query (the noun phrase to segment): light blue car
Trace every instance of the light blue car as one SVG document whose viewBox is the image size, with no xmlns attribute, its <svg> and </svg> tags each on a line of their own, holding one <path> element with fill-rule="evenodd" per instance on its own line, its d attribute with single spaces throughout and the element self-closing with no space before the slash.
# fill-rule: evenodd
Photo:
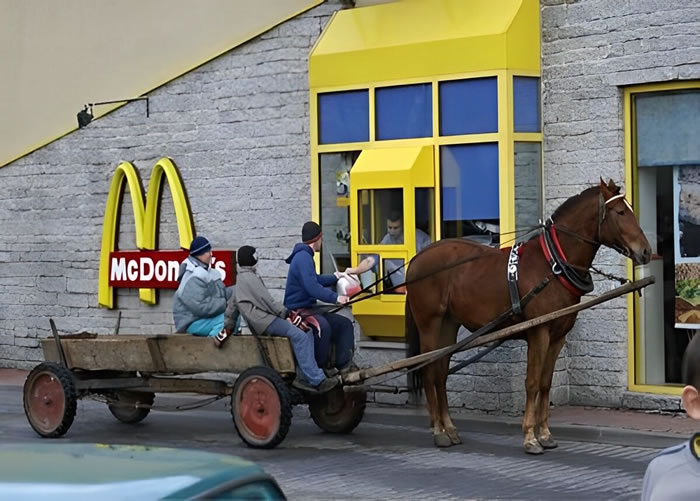
<svg viewBox="0 0 700 501">
<path fill-rule="evenodd" d="M 256 464 L 234 456 L 191 450 L 141 446 L 57 443 L 0 444 L 0 500 L 37 500 L 104 501 L 113 500 L 204 499 L 285 500 L 285 496 L 275 480 Z"/>
</svg>

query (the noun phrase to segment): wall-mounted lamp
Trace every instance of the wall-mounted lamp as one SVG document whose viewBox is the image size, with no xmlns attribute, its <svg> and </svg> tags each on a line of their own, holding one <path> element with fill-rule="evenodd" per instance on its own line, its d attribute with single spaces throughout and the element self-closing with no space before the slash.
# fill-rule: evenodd
<svg viewBox="0 0 700 501">
<path fill-rule="evenodd" d="M 82 110 L 78 112 L 77 117 L 79 128 L 82 128 L 88 125 L 93 119 L 93 114 L 92 110 L 93 106 L 112 104 L 146 100 L 146 116 L 149 117 L 149 99 L 146 95 L 145 97 L 132 98 L 90 103 L 86 104 Z"/>
</svg>

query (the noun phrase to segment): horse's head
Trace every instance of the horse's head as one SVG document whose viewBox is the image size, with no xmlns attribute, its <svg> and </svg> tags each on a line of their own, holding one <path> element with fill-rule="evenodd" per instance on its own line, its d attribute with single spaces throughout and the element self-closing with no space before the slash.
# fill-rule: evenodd
<svg viewBox="0 0 700 501">
<path fill-rule="evenodd" d="M 624 194 L 620 194 L 620 189 L 611 179 L 606 186 L 601 177 L 600 188 L 600 198 L 598 227 L 599 239 L 601 243 L 614 249 L 633 260 L 637 264 L 645 264 L 649 262 L 651 257 L 651 247 L 639 224 L 631 207 L 625 198 Z"/>
</svg>

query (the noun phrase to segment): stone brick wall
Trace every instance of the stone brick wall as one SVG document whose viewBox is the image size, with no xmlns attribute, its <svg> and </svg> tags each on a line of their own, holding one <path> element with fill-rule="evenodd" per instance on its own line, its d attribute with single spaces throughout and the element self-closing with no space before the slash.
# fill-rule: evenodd
<svg viewBox="0 0 700 501">
<path fill-rule="evenodd" d="M 287 274 L 283 258 L 297 240 L 301 225 L 310 217 L 308 82 L 308 54 L 333 12 L 343 6 L 340 1 L 322 4 L 150 93 L 150 119 L 145 116 L 144 103 L 132 103 L 3 168 L 0 177 L 0 367 L 30 367 L 43 358 L 37 340 L 50 335 L 48 317 L 55 319 L 60 332 L 113 332 L 118 312 L 97 307 L 98 261 L 107 191 L 114 170 L 121 160 L 132 161 L 141 174 L 145 191 L 153 164 L 161 157 L 170 156 L 179 168 L 189 197 L 197 233 L 207 236 L 217 248 L 235 248 L 248 243 L 259 248 L 260 270 L 268 285 L 279 294 Z M 161 291 L 159 305 L 151 307 L 140 303 L 136 290 L 118 290 L 116 297 L 122 316 L 120 332 L 172 333 L 172 291 Z M 165 184 L 161 212 L 160 248 L 178 248 L 177 230 L 169 191 Z M 121 249 L 136 249 L 131 203 L 122 203 L 119 244 Z"/>
<path fill-rule="evenodd" d="M 623 86 L 635 84 L 700 78 L 700 4 L 693 0 L 675 0 L 671 2 L 655 0 L 541 0 L 545 190 L 547 198 L 546 212 L 550 214 L 563 200 L 603 177 L 624 183 Z M 566 342 L 570 401 L 575 404 L 609 406 L 622 405 L 627 379 L 627 312 L 625 299 L 618 299 L 592 310 L 581 313 L 577 324 Z M 604 250 L 599 253 L 596 263 L 609 272 L 625 274 L 625 260 L 612 251 Z M 612 288 L 615 284 L 605 280 L 596 284 L 596 293 Z"/>
</svg>

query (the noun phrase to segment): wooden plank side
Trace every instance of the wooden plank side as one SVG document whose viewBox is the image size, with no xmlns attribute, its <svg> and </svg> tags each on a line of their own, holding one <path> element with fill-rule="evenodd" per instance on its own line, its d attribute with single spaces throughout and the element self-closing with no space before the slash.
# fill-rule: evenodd
<svg viewBox="0 0 700 501">
<path fill-rule="evenodd" d="M 62 344 L 70 368 L 78 368 L 88 370 L 112 370 L 154 372 L 169 372 L 187 374 L 203 372 L 232 372 L 237 373 L 249 367 L 264 364 L 255 339 L 251 336 L 235 336 L 228 339 L 222 348 L 216 348 L 212 339 L 181 334 L 155 336 L 133 335 L 100 335 L 91 339 L 61 339 Z M 288 339 L 281 337 L 265 337 L 261 339 L 267 349 L 271 365 L 281 374 L 290 374 L 295 372 L 295 364 L 291 347 Z M 59 361 L 54 339 L 46 339 L 41 341 L 46 361 Z M 153 353 L 161 355 L 154 360 Z"/>
<path fill-rule="evenodd" d="M 224 344 L 222 348 L 217 348 L 211 339 L 191 336 L 169 336 L 158 340 L 161 353 L 166 366 L 170 372 L 187 373 L 202 372 L 204 367 L 206 371 L 221 372 L 240 372 L 252 366 L 264 365 L 255 338 L 251 336 L 238 336 L 230 337 Z M 279 373 L 292 373 L 296 371 L 290 343 L 285 337 L 266 337 L 261 339 L 267 349 L 271 364 Z"/>
</svg>

